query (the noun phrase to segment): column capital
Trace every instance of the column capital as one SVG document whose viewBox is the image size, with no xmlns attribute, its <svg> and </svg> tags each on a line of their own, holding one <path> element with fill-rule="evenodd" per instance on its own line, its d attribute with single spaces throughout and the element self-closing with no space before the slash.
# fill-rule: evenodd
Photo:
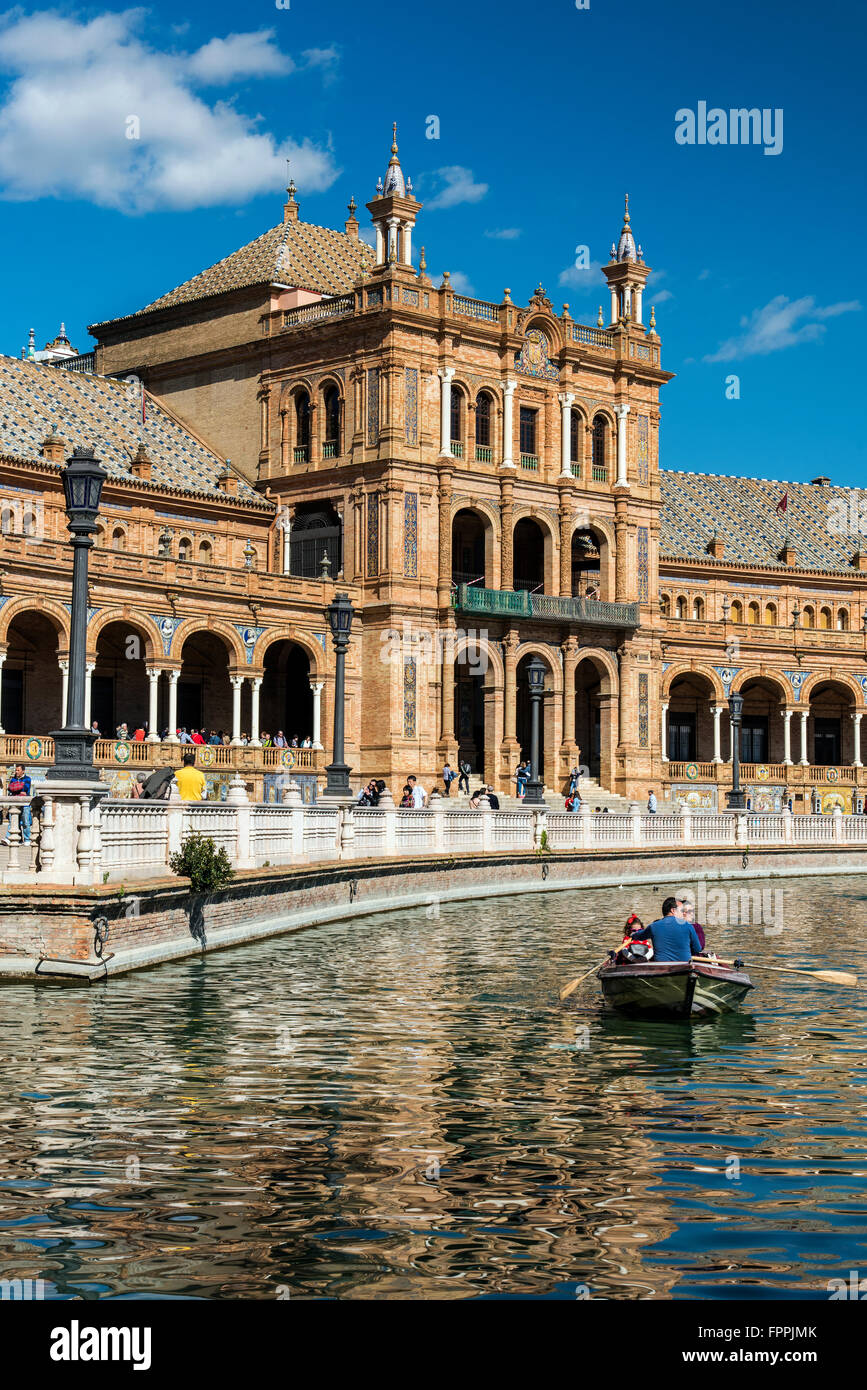
<svg viewBox="0 0 867 1390">
<path fill-rule="evenodd" d="M 502 388 L 504 395 L 511 396 L 514 392 L 517 386 L 517 380 L 508 377 L 503 383 Z"/>
<path fill-rule="evenodd" d="M 616 413 L 621 421 L 630 413 L 631 407 L 629 403 L 624 402 L 620 402 L 615 404 L 614 408 Z"/>
<path fill-rule="evenodd" d="M 248 678 L 244 675 L 232 675 L 229 677 L 231 685 L 234 689 L 239 690 L 242 688 L 244 681 Z"/>
<path fill-rule="evenodd" d="M 452 367 L 438 368 L 438 374 L 444 383 L 450 384 L 455 374 L 455 368 Z"/>
<path fill-rule="evenodd" d="M 575 394 L 570 392 L 562 392 L 558 394 L 558 399 L 563 407 L 566 408 L 571 407 L 575 399 Z"/>
<path fill-rule="evenodd" d="M 170 682 L 173 685 L 177 685 L 181 672 L 179 668 L 175 668 L 167 670 L 167 674 Z"/>
</svg>

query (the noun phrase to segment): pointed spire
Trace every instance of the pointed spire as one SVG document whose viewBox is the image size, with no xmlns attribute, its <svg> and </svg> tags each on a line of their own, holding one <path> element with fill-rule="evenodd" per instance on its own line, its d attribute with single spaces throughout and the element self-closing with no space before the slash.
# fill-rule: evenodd
<svg viewBox="0 0 867 1390">
<path fill-rule="evenodd" d="M 651 306 L 651 310 L 650 321 L 647 336 L 652 337 L 658 337 L 658 334 L 656 330 L 655 306 Z"/>
<path fill-rule="evenodd" d="M 359 224 L 356 216 L 357 204 L 352 196 L 347 206 L 349 215 L 345 223 L 345 231 L 346 235 L 357 241 L 359 237 Z"/>
<path fill-rule="evenodd" d="M 287 200 L 284 204 L 284 223 L 298 221 L 299 210 L 295 195 L 297 191 L 294 181 L 289 171 L 290 160 L 286 159 L 288 180 L 287 191 Z"/>
<path fill-rule="evenodd" d="M 383 192 L 385 196 L 394 195 L 403 197 L 406 193 L 406 186 L 398 155 L 398 148 L 396 134 L 396 122 L 393 122 L 393 136 L 391 148 L 391 154 L 384 182 Z"/>
<path fill-rule="evenodd" d="M 30 327 L 27 351 L 27 358 L 31 360 L 35 359 L 36 352 L 35 345 L 35 330 Z"/>
<path fill-rule="evenodd" d="M 631 261 L 637 261 L 636 247 L 631 227 L 631 222 L 629 210 L 629 194 L 625 193 L 625 204 L 624 219 L 616 254 L 618 262 Z"/>
</svg>

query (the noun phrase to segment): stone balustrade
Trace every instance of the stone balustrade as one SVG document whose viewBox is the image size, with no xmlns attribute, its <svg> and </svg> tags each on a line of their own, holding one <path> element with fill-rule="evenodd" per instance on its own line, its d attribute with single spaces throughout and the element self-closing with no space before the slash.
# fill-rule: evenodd
<svg viewBox="0 0 867 1390">
<path fill-rule="evenodd" d="M 755 848 L 773 846 L 867 846 L 867 816 L 847 816 L 838 809 L 828 815 L 703 813 L 682 806 L 677 813 L 648 815 L 634 802 L 627 813 L 569 813 L 529 807 L 495 811 L 485 804 L 477 810 L 447 806 L 438 796 L 423 810 L 396 809 L 391 803 L 375 808 L 303 803 L 298 784 L 289 784 L 281 805 L 249 802 L 242 778 L 234 778 L 225 803 L 115 801 L 104 799 L 91 805 L 81 796 L 74 837 L 74 862 L 63 863 L 54 835 L 55 797 L 48 785 L 43 789 L 33 830 L 33 848 L 21 844 L 21 800 L 0 797 L 0 811 L 10 821 L 8 863 L 0 872 L 3 882 L 127 882 L 170 874 L 169 859 L 190 832 L 212 837 L 238 869 L 410 855 L 457 856 L 488 852 L 610 851 L 678 847 Z"/>
</svg>

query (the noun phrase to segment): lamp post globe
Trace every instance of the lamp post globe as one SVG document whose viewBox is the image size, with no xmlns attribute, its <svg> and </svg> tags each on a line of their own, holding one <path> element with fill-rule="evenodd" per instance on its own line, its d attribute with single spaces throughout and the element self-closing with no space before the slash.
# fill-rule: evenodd
<svg viewBox="0 0 867 1390">
<path fill-rule="evenodd" d="M 540 707 L 543 694 L 546 674 L 546 667 L 539 657 L 535 655 L 528 661 L 526 669 L 531 705 L 531 776 L 528 782 L 524 800 L 524 805 L 540 805 L 544 803 L 543 790 L 543 782 L 539 774 L 539 751 Z"/>
<path fill-rule="evenodd" d="M 324 796 L 350 799 L 349 766 L 344 759 L 345 719 L 345 659 L 355 612 L 347 593 L 338 593 L 325 611 L 332 636 L 335 652 L 335 671 L 332 761 L 326 768 L 327 779 Z"/>
<path fill-rule="evenodd" d="M 92 548 L 102 490 L 107 474 L 90 446 L 77 446 L 62 472 L 68 522 L 73 550 L 73 576 L 69 655 L 69 686 L 63 728 L 54 732 L 55 763 L 46 773 L 47 780 L 100 782 L 99 772 L 93 763 L 93 746 L 97 737 L 85 724 L 85 681 L 87 626 L 88 551 Z"/>
<path fill-rule="evenodd" d="M 729 707 L 731 730 L 732 762 L 732 789 L 727 794 L 727 808 L 734 811 L 743 811 L 746 807 L 746 801 L 745 794 L 740 785 L 740 735 L 743 706 L 743 696 L 736 692 L 729 695 Z"/>
</svg>

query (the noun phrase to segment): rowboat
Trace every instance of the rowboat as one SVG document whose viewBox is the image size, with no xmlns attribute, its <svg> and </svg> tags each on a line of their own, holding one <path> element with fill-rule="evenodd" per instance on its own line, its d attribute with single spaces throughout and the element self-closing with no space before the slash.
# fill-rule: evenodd
<svg viewBox="0 0 867 1390">
<path fill-rule="evenodd" d="M 715 963 L 712 959 L 694 957 L 688 962 L 661 962 L 653 961 L 620 965 L 606 964 L 596 973 L 601 983 L 605 1006 L 622 1012 L 683 1017 L 711 1016 L 735 1009 L 754 986 L 739 960 L 732 965 Z"/>
</svg>

